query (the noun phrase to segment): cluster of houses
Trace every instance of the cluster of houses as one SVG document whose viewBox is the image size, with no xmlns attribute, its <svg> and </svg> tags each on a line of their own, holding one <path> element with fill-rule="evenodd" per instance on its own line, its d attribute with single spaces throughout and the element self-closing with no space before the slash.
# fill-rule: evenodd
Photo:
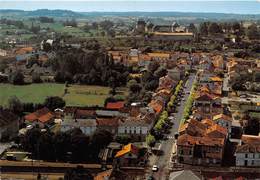
<svg viewBox="0 0 260 180">
<path fill-rule="evenodd" d="M 51 128 L 59 123 L 60 131 L 66 131 L 70 130 L 74 128 L 80 128 L 85 135 L 90 135 L 99 130 L 106 130 L 110 132 L 114 135 L 127 135 L 134 139 L 137 141 L 143 141 L 153 126 L 156 119 L 164 109 L 171 95 L 173 88 L 177 85 L 178 81 L 171 78 L 169 74 L 164 77 L 160 78 L 159 83 L 159 87 L 153 94 L 151 102 L 146 106 L 141 103 L 133 103 L 127 106 L 124 101 L 108 102 L 105 107 L 101 108 L 93 107 L 66 107 L 63 109 L 56 109 L 53 113 L 47 108 L 45 107 L 34 112 L 24 116 L 24 122 L 28 125 L 37 126 L 41 128 Z"/>
<path fill-rule="evenodd" d="M 258 71 L 257 65 L 257 61 L 252 61 L 246 62 L 239 59 L 231 58 L 227 58 L 220 55 L 207 55 L 203 54 L 199 62 L 196 66 L 198 70 L 198 74 L 197 87 L 193 95 L 194 100 L 192 109 L 192 113 L 188 120 L 179 128 L 179 136 L 177 142 L 177 159 L 180 163 L 196 165 L 205 165 L 220 166 L 226 163 L 222 160 L 230 158 L 234 161 L 236 166 L 259 166 L 259 138 L 258 134 L 245 134 L 245 127 L 250 125 L 250 114 L 254 114 L 254 121 L 259 121 L 260 119 L 259 109 L 260 105 L 260 96 L 255 93 L 251 97 L 249 92 L 244 92 L 241 97 L 241 92 L 234 91 L 231 87 L 232 78 L 234 71 L 239 73 L 239 69 L 253 67 L 254 71 Z M 227 157 L 228 152 L 226 150 L 227 146 L 232 156 Z M 237 66 L 235 69 L 233 65 Z M 241 62 L 241 65 L 237 65 Z"/>
</svg>

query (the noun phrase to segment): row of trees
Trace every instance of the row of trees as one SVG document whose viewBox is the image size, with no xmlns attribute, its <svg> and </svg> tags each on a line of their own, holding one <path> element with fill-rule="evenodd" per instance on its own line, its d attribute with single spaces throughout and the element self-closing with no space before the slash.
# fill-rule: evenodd
<svg viewBox="0 0 260 180">
<path fill-rule="evenodd" d="M 56 109 L 57 108 L 62 108 L 66 105 L 65 101 L 61 98 L 57 96 L 46 97 L 46 98 L 42 104 L 26 103 L 21 102 L 16 96 L 9 98 L 8 101 L 8 109 L 15 113 L 15 114 L 23 116 L 23 112 L 33 112 L 41 108 L 46 107 L 52 111 Z"/>
<path fill-rule="evenodd" d="M 28 131 L 25 136 L 20 138 L 20 142 L 23 149 L 24 150 L 32 153 L 32 158 L 37 159 L 48 161 L 71 162 L 79 163 L 94 162 L 98 162 L 98 155 L 101 149 L 107 146 L 113 139 L 111 133 L 107 131 L 99 131 L 95 132 L 91 137 L 87 136 L 79 129 L 75 129 L 65 132 L 60 132 L 56 134 L 52 133 L 48 131 L 44 132 L 37 128 Z"/>
<path fill-rule="evenodd" d="M 223 34 L 223 33 L 228 34 L 235 34 L 233 35 L 241 36 L 246 35 L 249 39 L 253 40 L 254 39 L 259 39 L 260 37 L 260 30 L 257 25 L 258 24 L 253 23 L 247 28 L 244 27 L 241 23 L 237 22 L 232 22 L 230 23 L 226 22 L 222 23 L 212 22 L 204 22 L 200 24 L 199 30 L 200 34 L 204 35 Z"/>
<path fill-rule="evenodd" d="M 191 90 L 190 95 L 187 100 L 185 106 L 183 114 L 183 121 L 185 122 L 189 117 L 191 113 L 192 108 L 195 96 L 195 92 L 197 87 L 197 83 L 194 83 Z"/>
<path fill-rule="evenodd" d="M 23 22 L 23 21 L 18 20 L 14 20 L 3 18 L 0 19 L 0 24 L 12 25 L 18 28 L 18 29 L 22 29 L 26 27 L 25 26 Z"/>
<path fill-rule="evenodd" d="M 168 112 L 173 110 L 171 109 L 173 109 L 175 104 L 176 104 L 177 97 L 179 94 L 183 84 L 183 82 L 181 79 L 178 84 L 175 88 L 174 94 L 171 96 L 170 100 L 167 105 L 167 108 Z"/>
</svg>

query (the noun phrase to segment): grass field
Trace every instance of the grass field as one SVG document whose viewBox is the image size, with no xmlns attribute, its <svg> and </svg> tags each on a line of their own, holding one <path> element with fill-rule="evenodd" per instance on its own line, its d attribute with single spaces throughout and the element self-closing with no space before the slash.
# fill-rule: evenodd
<svg viewBox="0 0 260 180">
<path fill-rule="evenodd" d="M 104 101 L 109 95 L 110 88 L 106 87 L 97 86 L 77 85 L 69 85 L 67 95 L 63 96 L 64 90 L 64 84 L 44 83 L 46 84 L 33 84 L 21 86 L 17 86 L 9 84 L 0 84 L 0 105 L 7 106 L 9 97 L 15 96 L 19 98 L 23 102 L 42 103 L 46 97 L 51 96 L 59 96 L 64 98 L 68 106 L 96 106 L 94 105 L 102 106 L 104 105 Z M 120 89 L 119 97 L 124 97 L 126 94 L 124 89 Z"/>
</svg>

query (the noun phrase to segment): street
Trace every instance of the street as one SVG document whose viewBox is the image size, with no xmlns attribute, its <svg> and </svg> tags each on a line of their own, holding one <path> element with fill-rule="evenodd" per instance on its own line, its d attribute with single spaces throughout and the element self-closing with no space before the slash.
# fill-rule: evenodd
<svg viewBox="0 0 260 180">
<path fill-rule="evenodd" d="M 174 118 L 172 121 L 174 124 L 170 130 L 170 133 L 166 135 L 170 138 L 167 138 L 167 140 L 161 141 L 161 151 L 162 149 L 164 153 L 160 156 L 156 157 L 155 160 L 154 164 L 158 165 L 159 169 L 158 172 L 154 172 L 153 175 L 153 177 L 157 180 L 162 180 L 166 179 L 167 175 L 169 171 L 168 166 L 172 151 L 172 147 L 175 140 L 173 138 L 176 132 L 178 132 L 179 127 L 182 117 L 187 98 L 188 100 L 189 94 L 190 93 L 185 93 L 191 91 L 192 85 L 195 79 L 195 75 L 193 74 L 191 74 L 186 83 L 186 88 L 184 88 L 184 96 L 180 102 L 180 104 L 181 105 L 177 106 L 177 113 L 176 113 Z"/>
</svg>

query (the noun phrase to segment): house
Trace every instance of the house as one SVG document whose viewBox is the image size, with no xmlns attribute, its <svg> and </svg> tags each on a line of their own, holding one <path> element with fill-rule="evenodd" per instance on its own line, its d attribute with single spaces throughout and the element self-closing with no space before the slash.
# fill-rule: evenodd
<svg viewBox="0 0 260 180">
<path fill-rule="evenodd" d="M 148 107 L 152 108 L 156 113 L 158 115 L 159 114 L 163 111 L 165 103 L 164 105 L 164 102 L 160 102 L 159 100 L 152 100 L 148 105 Z"/>
<path fill-rule="evenodd" d="M 0 108 L 0 141 L 5 140 L 9 140 L 17 136 L 18 135 L 19 127 L 19 118 L 15 115 L 9 111 L 4 109 Z"/>
<path fill-rule="evenodd" d="M 216 124 L 210 119 L 205 119 L 201 122 L 193 119 L 191 119 L 179 129 L 179 135 L 177 142 L 177 158 L 180 163 L 183 163 L 195 165 L 210 165 L 217 166 L 221 165 L 227 136 L 228 134 L 227 129 L 220 126 Z"/>
<path fill-rule="evenodd" d="M 138 141 L 144 140 L 146 136 L 149 132 L 152 127 L 153 127 L 153 123 L 156 117 L 155 111 L 151 108 L 145 107 L 147 108 L 140 108 L 139 112 L 140 111 L 138 116 L 130 116 L 127 118 L 119 120 L 118 135 L 128 135 L 134 138 Z"/>
<path fill-rule="evenodd" d="M 190 170 L 181 170 L 183 171 L 178 171 L 170 173 L 170 175 L 169 180 L 200 180 L 201 178 L 199 177 Z"/>
<path fill-rule="evenodd" d="M 113 118 L 96 118 L 96 125 L 98 130 L 105 130 L 110 132 L 115 135 L 116 133 L 117 135 L 118 129 L 120 118 L 116 117 L 111 117 Z"/>
<path fill-rule="evenodd" d="M 152 127 L 152 124 L 149 119 L 145 120 L 140 118 L 141 117 L 130 117 L 124 120 L 119 121 L 118 131 L 118 135 L 128 135 L 132 137 L 132 138 L 136 138 L 138 142 L 139 141 L 144 140 L 146 136 L 149 132 L 149 131 Z"/>
<path fill-rule="evenodd" d="M 176 81 L 178 81 L 182 79 L 184 77 L 185 73 L 184 69 L 183 69 L 178 66 L 174 67 L 173 69 L 169 69 L 167 70 L 168 72 L 168 76 L 172 79 Z"/>
<path fill-rule="evenodd" d="M 219 125 L 228 129 L 229 132 L 231 132 L 232 119 L 233 118 L 224 114 L 219 114 L 214 116 L 213 117 L 213 121 L 217 123 Z"/>
<path fill-rule="evenodd" d="M 94 180 L 122 180 L 120 179 L 129 180 L 135 178 L 135 176 L 133 175 L 129 175 L 129 174 L 124 172 L 123 170 L 114 169 L 110 169 L 99 173 L 95 176 L 94 175 Z"/>
<path fill-rule="evenodd" d="M 3 49 L 0 49 L 0 56 L 4 56 L 3 57 L 7 56 L 7 51 Z"/>
<path fill-rule="evenodd" d="M 202 93 L 198 94 L 194 101 L 195 108 L 197 112 L 198 112 L 196 116 L 200 118 L 212 118 L 215 114 L 219 114 L 222 110 L 223 111 L 221 107 L 221 98 L 218 96 L 211 93 L 208 93 L 203 90 L 204 92 L 200 92 Z M 202 89 L 200 90 L 202 91 Z"/>
<path fill-rule="evenodd" d="M 44 128 L 46 126 L 50 126 L 54 124 L 55 114 L 48 109 L 49 108 L 44 107 L 44 108 L 38 110 L 25 116 L 24 117 L 25 123 L 31 125 L 37 125 L 41 128 Z"/>
<path fill-rule="evenodd" d="M 135 165 L 140 161 L 139 158 L 139 148 L 130 143 L 127 145 L 123 146 L 123 148 L 119 151 L 117 152 L 115 156 L 117 164 L 117 165 L 122 166 L 128 166 Z"/>
<path fill-rule="evenodd" d="M 123 108 L 125 104 L 125 102 L 123 101 L 119 101 L 115 102 L 108 102 L 106 105 L 106 109 L 113 110 L 119 110 Z"/>
<path fill-rule="evenodd" d="M 260 165 L 260 136 L 244 135 L 242 135 L 240 144 L 238 145 L 235 153 L 236 161 L 236 166 L 255 167 L 259 167 Z"/>
<path fill-rule="evenodd" d="M 95 110 L 87 109 L 80 109 L 67 108 L 65 111 L 64 119 L 61 123 L 61 131 L 63 132 L 76 128 L 80 128 L 83 133 L 87 135 L 91 135 L 92 134 L 96 131 L 97 127 L 96 117 L 95 114 Z"/>
<path fill-rule="evenodd" d="M 165 76 L 160 78 L 159 81 L 159 85 L 158 89 L 170 89 L 170 90 L 174 88 L 177 84 L 177 81 L 171 78 L 171 76 L 167 75 Z"/>
<path fill-rule="evenodd" d="M 194 165 L 206 165 L 219 166 L 221 165 L 223 156 L 225 143 L 225 139 L 223 138 L 214 138 L 206 136 L 200 137 L 191 136 L 187 134 L 184 134 L 178 137 L 177 145 L 178 153 L 177 151 L 178 162 L 181 163 L 189 164 Z"/>
</svg>

